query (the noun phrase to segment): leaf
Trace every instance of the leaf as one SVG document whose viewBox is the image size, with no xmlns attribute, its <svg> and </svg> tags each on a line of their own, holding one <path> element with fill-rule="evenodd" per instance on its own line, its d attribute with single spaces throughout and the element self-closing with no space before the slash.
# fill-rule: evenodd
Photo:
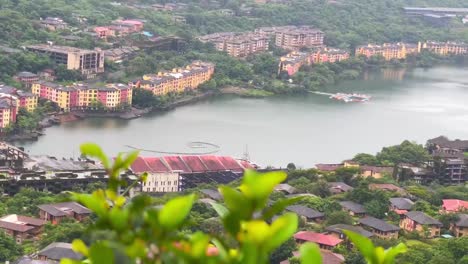
<svg viewBox="0 0 468 264">
<path fill-rule="evenodd" d="M 291 205 L 296 203 L 304 198 L 304 196 L 298 196 L 296 197 L 284 199 L 280 199 L 280 200 L 275 202 L 273 205 L 266 209 L 263 215 L 263 219 L 268 220 L 266 219 L 270 219 L 275 215 L 281 213 L 287 207 Z"/>
<path fill-rule="evenodd" d="M 403 253 L 407 252 L 407 248 L 405 244 L 401 243 L 400 243 L 396 246 L 392 247 L 385 252 L 385 258 L 383 263 L 386 264 L 393 264 L 394 262 L 395 257 L 400 254 Z"/>
<path fill-rule="evenodd" d="M 206 255 L 207 249 L 209 244 L 210 238 L 208 235 L 204 234 L 201 232 L 197 232 L 191 236 L 190 239 L 192 245 L 191 250 L 190 252 L 193 257 L 200 258 Z"/>
<path fill-rule="evenodd" d="M 131 245 L 126 247 L 125 251 L 128 256 L 134 258 L 140 258 L 146 255 L 147 251 L 147 247 L 144 240 L 140 239 L 135 239 Z"/>
<path fill-rule="evenodd" d="M 242 192 L 248 198 L 252 199 L 256 201 L 256 209 L 261 209 L 261 207 L 264 207 L 269 196 L 273 191 L 274 187 L 285 180 L 287 177 L 286 173 L 281 171 L 272 172 L 264 173 L 259 173 L 255 171 L 251 170 L 246 170 L 244 174 L 243 182 L 240 188 Z"/>
<path fill-rule="evenodd" d="M 218 203 L 213 202 L 211 203 L 210 203 L 215 211 L 216 211 L 218 215 L 222 218 L 226 217 L 229 212 L 227 208 L 222 205 Z"/>
<path fill-rule="evenodd" d="M 322 259 L 321 255 L 320 250 L 317 244 L 311 243 L 304 243 L 300 248 L 300 256 L 301 264 L 318 264 L 322 263 Z"/>
<path fill-rule="evenodd" d="M 105 168 L 109 170 L 109 161 L 107 157 L 99 146 L 99 145 L 92 143 L 85 143 L 80 146 L 80 150 L 83 155 L 96 158 L 100 160 Z"/>
<path fill-rule="evenodd" d="M 378 260 L 376 255 L 375 254 L 375 248 L 371 240 L 365 237 L 351 231 L 347 230 L 343 230 L 343 231 L 346 235 L 353 243 L 364 257 L 365 257 L 368 262 L 373 263 L 377 263 Z"/>
<path fill-rule="evenodd" d="M 81 264 L 82 262 L 77 260 L 67 259 L 61 259 L 60 262 L 60 264 Z"/>
<path fill-rule="evenodd" d="M 85 256 L 87 256 L 89 255 L 89 251 L 87 247 L 82 240 L 78 239 L 74 239 L 72 243 L 72 248 L 74 251 L 79 253 Z"/>
<path fill-rule="evenodd" d="M 111 222 L 113 227 L 118 231 L 126 230 L 125 229 L 128 224 L 129 213 L 128 210 L 119 208 L 120 207 L 114 207 L 110 210 L 109 214 L 109 218 Z"/>
<path fill-rule="evenodd" d="M 294 213 L 287 213 L 277 218 L 271 225 L 270 230 L 270 238 L 267 242 L 265 246 L 268 251 L 272 251 L 278 247 L 286 241 L 293 236 L 293 234 L 297 231 L 298 223 L 298 216 Z"/>
<path fill-rule="evenodd" d="M 97 242 L 91 246 L 89 252 L 89 257 L 92 263 L 97 264 L 111 264 L 115 263 L 114 259 L 114 255 L 112 249 L 104 242 Z"/>
<path fill-rule="evenodd" d="M 220 188 L 219 186 L 219 191 L 222 195 L 224 199 L 224 201 L 227 207 L 232 213 L 236 214 L 242 219 L 247 219 L 250 215 L 251 217 L 252 212 L 250 204 L 246 197 L 240 192 L 230 187 L 226 186 L 221 186 Z"/>
<path fill-rule="evenodd" d="M 195 199 L 195 194 L 175 198 L 166 203 L 163 208 L 159 211 L 158 218 L 160 225 L 168 229 L 172 229 L 176 228 L 181 225 L 189 213 L 192 207 L 193 203 Z"/>
<path fill-rule="evenodd" d="M 238 237 L 239 241 L 243 242 L 252 243 L 259 246 L 269 239 L 271 234 L 270 233 L 270 227 L 265 221 L 261 220 L 252 220 L 254 221 L 245 222 L 241 224 L 241 231 L 238 235 Z"/>
</svg>

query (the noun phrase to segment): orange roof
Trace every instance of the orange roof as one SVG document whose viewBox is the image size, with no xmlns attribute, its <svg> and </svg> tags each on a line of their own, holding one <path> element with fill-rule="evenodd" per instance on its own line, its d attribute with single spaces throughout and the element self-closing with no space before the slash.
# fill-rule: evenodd
<svg viewBox="0 0 468 264">
<path fill-rule="evenodd" d="M 329 246 L 335 246 L 344 241 L 333 236 L 314 232 L 308 231 L 301 231 L 297 233 L 294 236 L 295 239 L 300 240 L 311 242 L 315 242 L 315 243 L 324 245 Z"/>
<path fill-rule="evenodd" d="M 455 199 L 445 199 L 441 201 L 443 201 L 443 205 L 442 206 L 443 210 L 450 212 L 457 212 L 463 210 L 468 209 L 468 201 L 461 200 Z"/>
</svg>

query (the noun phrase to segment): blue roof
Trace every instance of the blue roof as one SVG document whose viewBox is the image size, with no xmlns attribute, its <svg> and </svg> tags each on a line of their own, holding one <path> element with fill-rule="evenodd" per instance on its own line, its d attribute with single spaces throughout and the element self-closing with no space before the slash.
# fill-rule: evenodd
<svg viewBox="0 0 468 264">
<path fill-rule="evenodd" d="M 150 37 L 153 37 L 155 35 L 147 31 L 143 31 L 143 35 Z"/>
</svg>

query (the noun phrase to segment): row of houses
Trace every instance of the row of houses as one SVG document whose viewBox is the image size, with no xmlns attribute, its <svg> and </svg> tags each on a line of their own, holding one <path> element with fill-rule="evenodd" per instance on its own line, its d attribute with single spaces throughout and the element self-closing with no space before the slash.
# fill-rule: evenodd
<svg viewBox="0 0 468 264">
<path fill-rule="evenodd" d="M 82 221 L 89 217 L 91 213 L 89 209 L 76 202 L 63 202 L 63 203 L 39 205 L 39 217 L 37 218 L 13 214 L 4 216 L 0 218 L 0 229 L 8 235 L 15 239 L 18 244 L 22 244 L 24 240 L 33 239 L 33 240 L 38 238 L 44 230 L 44 226 L 48 223 L 54 224 L 58 224 L 63 220 L 67 218 L 71 218 L 77 221 Z"/>
<path fill-rule="evenodd" d="M 20 107 L 25 108 L 27 111 L 32 112 L 37 108 L 38 98 L 37 96 L 29 92 L 24 91 L 13 87 L 2 84 L 0 84 L 0 128 L 3 129 L 10 126 L 15 123 L 17 118 L 18 112 Z"/>
<path fill-rule="evenodd" d="M 418 42 L 418 44 L 406 43 L 385 43 L 380 45 L 376 44 L 369 44 L 356 47 L 355 55 L 362 55 L 368 57 L 378 56 L 382 56 L 385 60 L 400 59 L 405 59 L 408 55 L 412 54 L 416 54 L 420 53 L 425 50 L 442 56 L 453 55 L 464 55 L 468 54 L 468 44 L 460 42 L 447 42 L 428 41 L 424 42 Z"/>
<path fill-rule="evenodd" d="M 38 81 L 40 82 L 33 83 L 31 88 L 34 95 L 51 101 L 57 103 L 61 110 L 67 112 L 73 110 L 81 110 L 98 109 L 101 107 L 111 110 L 115 110 L 124 107 L 132 106 L 132 86 L 121 84 L 108 84 L 104 85 L 79 83 L 68 86 L 63 85 L 46 81 Z"/>
<path fill-rule="evenodd" d="M 258 28 L 253 32 L 245 32 L 241 33 L 229 32 L 221 32 L 202 36 L 198 38 L 201 42 L 207 43 L 205 42 L 213 43 L 217 50 L 226 52 L 233 57 L 245 57 L 249 55 L 261 52 L 266 52 L 269 48 L 270 39 L 274 39 L 275 46 L 290 50 L 297 50 L 304 48 L 323 47 L 324 33 L 317 29 L 307 26 L 284 26 L 282 27 L 264 27 Z"/>
<path fill-rule="evenodd" d="M 311 52 L 302 52 L 294 51 L 280 58 L 279 69 L 279 73 L 284 72 L 291 76 L 298 72 L 301 67 L 307 65 L 323 63 L 328 62 L 333 63 L 349 59 L 350 55 L 348 51 L 343 50 L 334 48 L 326 48 L 317 49 Z"/>
<path fill-rule="evenodd" d="M 158 72 L 157 74 L 146 74 L 140 79 L 134 80 L 130 85 L 134 88 L 140 88 L 152 91 L 154 95 L 159 96 L 167 95 L 169 93 L 181 93 L 187 90 L 193 90 L 198 88 L 202 84 L 211 79 L 214 73 L 215 65 L 212 63 L 200 61 L 193 61 L 191 64 L 181 68 L 175 68 L 171 71 Z"/>
<path fill-rule="evenodd" d="M 133 33 L 137 33 L 143 31 L 144 22 L 140 20 L 114 20 L 111 25 L 105 26 L 99 26 L 94 28 L 93 30 L 97 35 L 98 38 L 102 39 L 106 39 L 110 37 L 123 37 Z"/>
<path fill-rule="evenodd" d="M 269 38 L 261 34 L 258 34 L 254 32 L 237 33 L 231 32 L 222 32 L 203 36 L 199 38 L 200 41 L 205 43 L 208 42 L 213 44 L 217 50 L 225 52 L 229 55 L 233 57 L 245 57 L 249 55 L 261 52 L 266 52 L 269 48 Z"/>
</svg>

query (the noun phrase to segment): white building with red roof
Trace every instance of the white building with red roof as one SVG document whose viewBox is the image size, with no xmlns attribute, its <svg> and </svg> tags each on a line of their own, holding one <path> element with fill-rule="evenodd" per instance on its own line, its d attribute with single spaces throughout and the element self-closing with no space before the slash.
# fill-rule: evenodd
<svg viewBox="0 0 468 264">
<path fill-rule="evenodd" d="M 198 155 L 190 155 L 186 156 L 174 156 L 152 157 L 138 157 L 131 166 L 131 170 L 138 175 L 147 171 L 148 175 L 147 181 L 142 186 L 142 192 L 176 192 L 195 187 L 200 183 L 207 183 L 211 182 L 224 183 L 230 182 L 238 178 L 243 174 L 244 170 L 254 168 L 249 162 L 238 160 L 228 156 Z"/>
</svg>

